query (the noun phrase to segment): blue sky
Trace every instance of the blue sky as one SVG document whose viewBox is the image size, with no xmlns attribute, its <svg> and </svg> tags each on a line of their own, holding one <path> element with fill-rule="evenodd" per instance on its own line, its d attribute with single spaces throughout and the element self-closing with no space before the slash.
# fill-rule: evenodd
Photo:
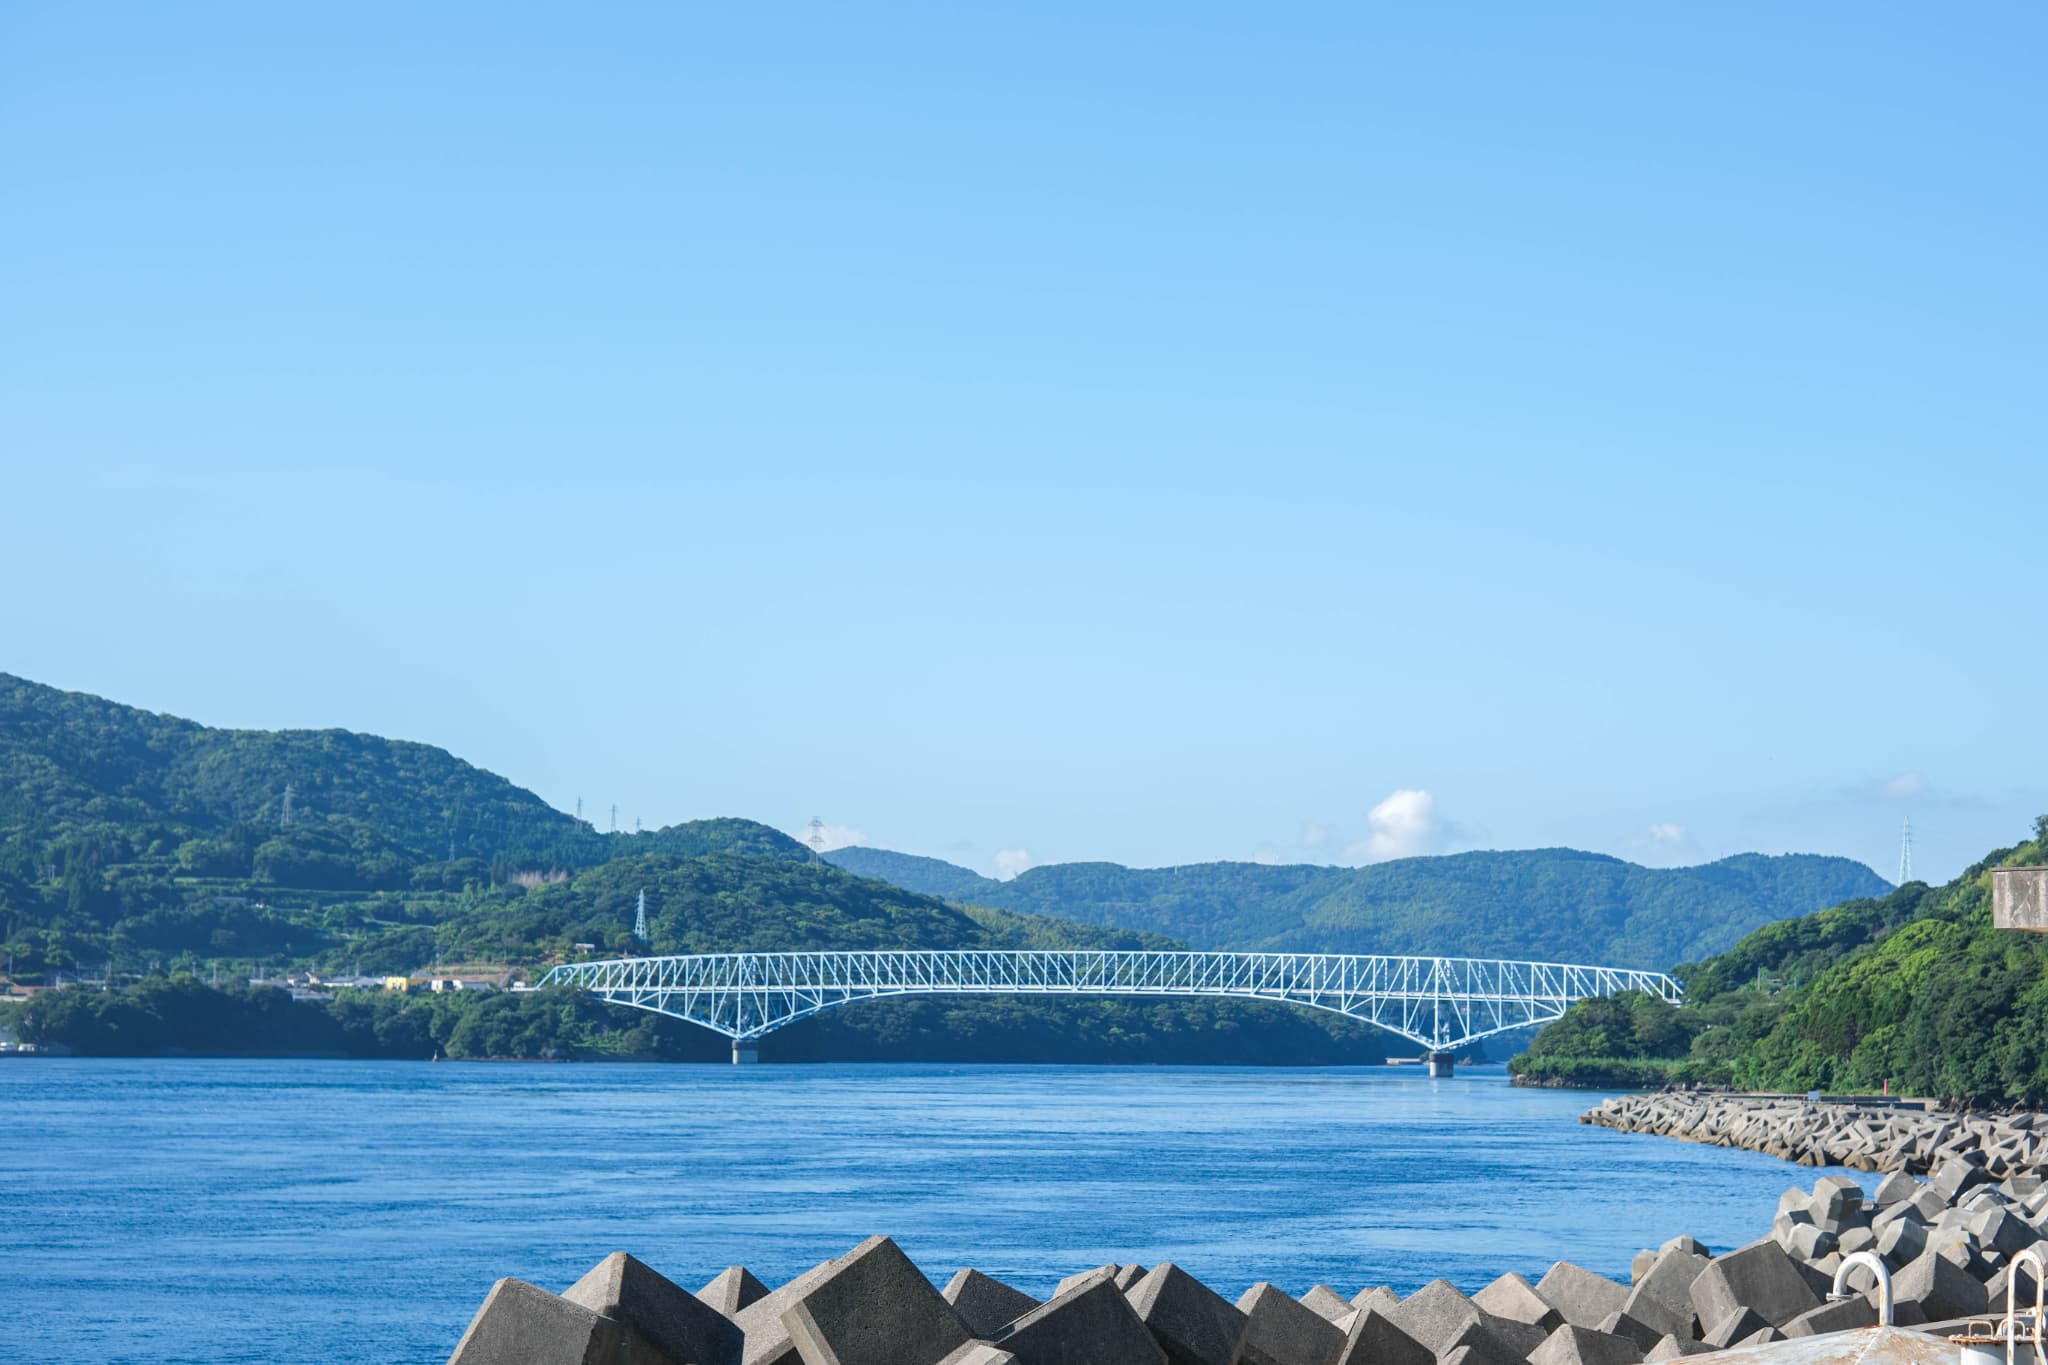
<svg viewBox="0 0 2048 1365">
<path fill-rule="evenodd" d="M 1028 6 L 537 7 L 8 5 L 0 34 L 0 669 L 227 726 L 339 726 L 437 742 L 605 825 L 733 813 L 1009 871 L 1033 861 L 1353 860 L 1437 849 L 1571 844 L 1669 864 L 1751 849 L 1844 852 L 1891 876 L 1910 814 L 1919 873 L 1947 877 L 2048 810 L 2048 635 L 2040 627 L 2048 488 L 2040 5 Z"/>
</svg>

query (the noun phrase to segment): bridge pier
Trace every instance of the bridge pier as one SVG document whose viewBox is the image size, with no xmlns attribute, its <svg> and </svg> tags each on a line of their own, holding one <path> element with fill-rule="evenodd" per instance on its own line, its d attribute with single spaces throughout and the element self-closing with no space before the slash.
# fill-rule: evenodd
<svg viewBox="0 0 2048 1365">
<path fill-rule="evenodd" d="M 750 1065 L 759 1063 L 759 1048 L 756 1040 L 736 1040 L 732 1044 L 732 1064 L 737 1065 Z"/>
<path fill-rule="evenodd" d="M 1426 1060 L 1428 1074 L 1432 1079 L 1453 1077 L 1454 1069 L 1454 1057 L 1450 1052 L 1432 1052 L 1428 1054 Z"/>
</svg>

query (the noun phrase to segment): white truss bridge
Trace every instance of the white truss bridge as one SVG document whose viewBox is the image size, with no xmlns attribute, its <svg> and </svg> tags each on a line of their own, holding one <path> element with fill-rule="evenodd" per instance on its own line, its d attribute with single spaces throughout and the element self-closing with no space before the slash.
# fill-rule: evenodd
<svg viewBox="0 0 2048 1365">
<path fill-rule="evenodd" d="M 1682 988 L 1667 974 L 1614 967 L 1462 958 L 1208 951 L 999 950 L 885 950 L 725 953 L 616 959 L 566 964 L 552 969 L 539 984 L 579 987 L 611 1003 L 653 1011 L 697 1024 L 733 1039 L 735 1060 L 753 1060 L 756 1039 L 830 1008 L 864 1000 L 905 996 L 998 995 L 1249 998 L 1289 1003 L 1357 1018 L 1442 1055 L 1488 1035 L 1549 1023 L 1580 999 L 1638 990 L 1677 1004 Z"/>
</svg>

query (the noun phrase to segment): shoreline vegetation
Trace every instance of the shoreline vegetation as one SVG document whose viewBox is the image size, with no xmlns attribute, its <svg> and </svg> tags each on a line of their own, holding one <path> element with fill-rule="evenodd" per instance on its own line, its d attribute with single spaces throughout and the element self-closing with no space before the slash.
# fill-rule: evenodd
<svg viewBox="0 0 2048 1365">
<path fill-rule="evenodd" d="M 668 1016 L 604 1003 L 573 989 L 391 993 L 343 990 L 327 1001 L 301 1001 L 274 987 L 218 989 L 188 978 L 147 980 L 127 990 L 102 990 L 73 986 L 0 1005 L 0 1025 L 41 1050 L 80 1056 L 295 1056 L 417 1060 L 730 1062 L 727 1037 Z M 1385 1064 L 1388 1038 L 1356 1020 L 1264 1002 L 1225 1000 L 881 1000 L 848 1005 L 787 1027 L 765 1040 L 764 1061 L 841 1061 L 1345 1066 Z"/>
<path fill-rule="evenodd" d="M 2048 864 L 2048 816 L 2042 816 L 2031 841 L 1994 852 L 1943 887 L 1911 882 L 1880 898 L 1850 901 L 1810 916 L 1775 922 L 1745 937 L 1728 953 L 1672 969 L 1687 991 L 1682 1005 L 1635 993 L 1578 1002 L 1509 1063 L 1516 1084 L 1570 1088 L 1701 1087 L 1739 1092 L 1911 1095 L 1937 1099 L 1945 1109 L 2033 1107 L 2048 1105 L 2048 936 L 1998 930 L 1991 921 L 1990 869 Z"/>
</svg>

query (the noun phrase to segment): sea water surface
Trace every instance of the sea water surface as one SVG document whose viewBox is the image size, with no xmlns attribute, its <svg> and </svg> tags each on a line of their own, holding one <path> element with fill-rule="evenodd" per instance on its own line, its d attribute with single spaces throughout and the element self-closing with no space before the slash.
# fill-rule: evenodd
<svg viewBox="0 0 2048 1365">
<path fill-rule="evenodd" d="M 520 1065 L 322 1061 L 20 1059 L 0 1062 L 0 1351 L 12 1358 L 159 1361 L 442 1362 L 495 1278 L 513 1275 L 559 1291 L 609 1251 L 626 1249 L 693 1289 L 731 1263 L 745 1264 L 771 1286 L 875 1233 L 889 1233 L 936 1280 L 970 1264 L 1040 1295 L 1066 1274 L 1109 1261 L 1176 1262 L 1232 1297 L 1260 1279 L 1297 1294 L 1322 1281 L 1347 1294 L 1381 1282 L 1404 1292 L 1440 1275 L 1470 1290 L 1511 1269 L 1535 1278 L 1560 1257 L 1625 1280 L 1633 1251 L 1688 1231 L 1718 1250 L 1764 1234 L 1781 1190 L 1821 1174 L 1758 1155 L 1613 1132 L 1575 1121 L 1600 1095 L 1510 1088 L 1498 1067 L 1433 1082 L 1414 1067 L 1349 1069 L 827 1065 Z"/>
</svg>

